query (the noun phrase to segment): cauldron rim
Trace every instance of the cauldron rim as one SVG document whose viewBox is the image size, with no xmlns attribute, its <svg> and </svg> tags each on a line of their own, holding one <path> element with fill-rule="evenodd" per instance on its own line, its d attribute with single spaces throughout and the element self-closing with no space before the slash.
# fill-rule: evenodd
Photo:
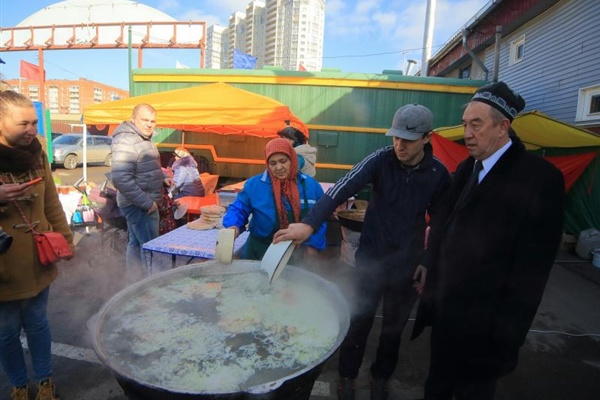
<svg viewBox="0 0 600 400">
<path fill-rule="evenodd" d="M 150 382 L 142 381 L 129 375 L 120 368 L 112 364 L 109 357 L 100 344 L 100 332 L 104 318 L 114 305 L 124 297 L 128 296 L 155 281 L 161 280 L 170 275 L 183 275 L 188 271 L 201 269 L 203 274 L 235 274 L 259 271 L 259 262 L 251 260 L 235 260 L 233 264 L 224 264 L 217 261 L 209 261 L 180 267 L 150 276 L 123 289 L 108 300 L 102 307 L 98 313 L 97 321 L 92 332 L 92 344 L 95 352 L 102 363 L 118 377 L 133 382 L 146 388 L 169 393 L 194 396 L 233 395 L 241 393 L 256 394 L 263 394 L 275 390 L 285 382 L 302 376 L 312 370 L 321 366 L 336 352 L 348 331 L 350 316 L 348 304 L 336 285 L 317 275 L 304 269 L 288 264 L 282 273 L 282 277 L 299 274 L 314 280 L 328 289 L 330 297 L 335 299 L 337 308 L 343 308 L 340 313 L 340 325 L 336 342 L 323 356 L 311 364 L 280 379 L 252 386 L 242 390 L 233 391 L 229 390 L 205 390 L 192 392 L 158 386 Z"/>
</svg>

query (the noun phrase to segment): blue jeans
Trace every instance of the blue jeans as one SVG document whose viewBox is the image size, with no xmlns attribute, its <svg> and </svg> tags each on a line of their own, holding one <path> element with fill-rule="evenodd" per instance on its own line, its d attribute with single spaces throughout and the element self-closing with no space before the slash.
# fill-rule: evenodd
<svg viewBox="0 0 600 400">
<path fill-rule="evenodd" d="M 34 378 L 36 382 L 52 376 L 51 363 L 51 337 L 47 317 L 47 308 L 49 289 L 48 287 L 35 297 L 27 299 L 7 302 L 0 302 L 0 361 L 3 369 L 7 375 L 12 386 L 25 386 L 28 382 L 28 374 L 20 338 L 22 328 L 25 332 L 33 366 Z"/>
<path fill-rule="evenodd" d="M 134 283 L 144 278 L 147 274 L 147 270 L 142 248 L 143 244 L 159 236 L 159 211 L 149 214 L 144 210 L 135 206 L 126 206 L 119 209 L 127 220 L 128 238 L 128 244 L 126 254 L 126 279 L 128 284 Z"/>
</svg>

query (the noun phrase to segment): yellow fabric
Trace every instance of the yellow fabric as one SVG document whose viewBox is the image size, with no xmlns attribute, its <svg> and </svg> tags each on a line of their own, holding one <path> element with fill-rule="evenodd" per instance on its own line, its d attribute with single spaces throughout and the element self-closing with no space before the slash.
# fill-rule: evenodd
<svg viewBox="0 0 600 400">
<path fill-rule="evenodd" d="M 152 105 L 157 110 L 157 126 L 188 131 L 227 134 L 241 134 L 262 137 L 277 137 L 277 132 L 286 126 L 286 120 L 308 136 L 308 130 L 303 122 L 291 112 L 288 106 L 268 97 L 260 95 L 222 83 L 214 83 L 194 87 L 154 93 L 121 100 L 90 105 L 84 107 L 83 120 L 86 125 L 115 125 L 130 119 L 133 109 L 137 104 L 144 103 Z"/>
<path fill-rule="evenodd" d="M 541 148 L 566 148 L 589 147 L 600 146 L 600 136 L 588 131 L 554 119 L 538 111 L 530 111 L 517 116 L 511 125 L 527 148 L 533 150 Z M 454 141 L 459 140 L 463 138 L 463 129 L 462 125 L 451 127 L 445 127 L 434 129 L 438 134 L 447 139 Z"/>
</svg>

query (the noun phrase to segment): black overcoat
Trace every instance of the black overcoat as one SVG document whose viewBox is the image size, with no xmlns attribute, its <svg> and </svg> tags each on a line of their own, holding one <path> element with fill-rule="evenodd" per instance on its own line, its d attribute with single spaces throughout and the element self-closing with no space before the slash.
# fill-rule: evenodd
<svg viewBox="0 0 600 400">
<path fill-rule="evenodd" d="M 433 223 L 430 239 L 433 261 L 428 273 L 426 287 L 417 315 L 413 336 L 417 337 L 425 325 L 432 325 L 432 366 L 461 379 L 495 379 L 515 369 L 519 349 L 522 345 L 539 305 L 556 253 L 562 232 L 564 199 L 564 180 L 559 170 L 538 156 L 528 153 L 517 137 L 511 137 L 513 143 L 476 188 L 464 206 L 457 209 L 456 201 L 473 168 L 474 160 L 471 156 L 459 165 L 449 190 L 443 218 Z"/>
</svg>

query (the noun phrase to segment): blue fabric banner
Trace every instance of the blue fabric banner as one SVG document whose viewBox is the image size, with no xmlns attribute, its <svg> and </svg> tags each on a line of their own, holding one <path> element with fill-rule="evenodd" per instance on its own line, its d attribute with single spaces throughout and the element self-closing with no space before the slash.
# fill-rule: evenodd
<svg viewBox="0 0 600 400">
<path fill-rule="evenodd" d="M 254 69 L 256 64 L 257 58 L 245 53 L 244 53 L 237 49 L 234 49 L 233 56 L 233 69 Z"/>
</svg>

